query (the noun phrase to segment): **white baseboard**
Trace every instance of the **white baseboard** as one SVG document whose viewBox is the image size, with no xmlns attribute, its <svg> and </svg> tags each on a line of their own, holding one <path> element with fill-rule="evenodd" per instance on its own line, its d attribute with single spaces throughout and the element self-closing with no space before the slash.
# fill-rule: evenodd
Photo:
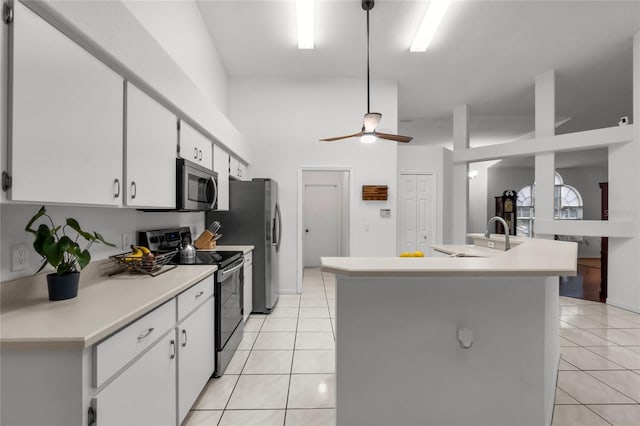
<svg viewBox="0 0 640 426">
<path fill-rule="evenodd" d="M 640 307 L 638 306 L 633 306 L 626 303 L 617 301 L 610 298 L 607 298 L 606 304 L 612 305 L 612 306 L 631 311 L 635 313 L 639 313 L 640 315 Z"/>
</svg>

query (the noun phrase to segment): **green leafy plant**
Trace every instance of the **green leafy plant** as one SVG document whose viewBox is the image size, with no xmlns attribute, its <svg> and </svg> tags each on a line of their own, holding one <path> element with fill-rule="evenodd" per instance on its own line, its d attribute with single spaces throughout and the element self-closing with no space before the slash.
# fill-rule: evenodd
<svg viewBox="0 0 640 426">
<path fill-rule="evenodd" d="M 77 272 L 87 266 L 91 259 L 89 248 L 95 243 L 101 243 L 112 247 L 116 245 L 108 242 L 97 232 L 90 233 L 82 230 L 77 220 L 72 218 L 67 218 L 64 226 L 56 226 L 50 216 L 46 214 L 46 210 L 44 206 L 34 215 L 25 227 L 25 231 L 31 233 L 35 239 L 33 246 L 37 253 L 42 256 L 42 264 L 36 273 L 40 272 L 48 263 L 56 269 L 56 275 L 62 275 Z M 41 223 L 36 230 L 32 228 L 35 222 L 41 218 L 47 218 L 51 226 L 45 223 Z M 84 249 L 79 245 L 78 240 L 82 237 L 86 242 Z M 75 231 L 74 239 L 66 234 L 70 230 Z"/>
</svg>

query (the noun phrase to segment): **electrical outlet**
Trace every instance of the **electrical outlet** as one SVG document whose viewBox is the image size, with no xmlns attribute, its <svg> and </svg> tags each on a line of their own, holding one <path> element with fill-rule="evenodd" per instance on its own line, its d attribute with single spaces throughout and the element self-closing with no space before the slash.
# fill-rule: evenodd
<svg viewBox="0 0 640 426">
<path fill-rule="evenodd" d="M 11 266 L 11 270 L 15 272 L 15 271 L 19 271 L 23 270 L 27 268 L 27 252 L 25 244 L 16 244 L 11 247 L 12 259 Z"/>
<path fill-rule="evenodd" d="M 493 241 L 488 241 L 487 243 L 487 247 L 490 248 L 495 248 L 495 242 Z"/>
</svg>

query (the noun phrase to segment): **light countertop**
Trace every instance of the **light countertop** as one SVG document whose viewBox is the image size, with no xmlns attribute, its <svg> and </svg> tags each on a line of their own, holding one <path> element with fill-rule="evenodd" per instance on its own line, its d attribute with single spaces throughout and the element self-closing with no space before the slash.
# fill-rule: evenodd
<svg viewBox="0 0 640 426">
<path fill-rule="evenodd" d="M 322 270 L 336 274 L 350 276 L 516 276 L 575 276 L 577 268 L 577 243 L 538 239 L 518 238 L 510 250 L 506 251 L 475 246 L 474 250 L 478 252 L 496 254 L 490 257 L 435 257 L 413 258 L 387 257 L 322 257 Z M 450 245 L 451 252 L 456 252 L 469 247 L 465 245 Z M 504 236 L 492 236 L 491 240 L 500 241 Z M 447 245 L 439 245 L 439 249 L 446 249 Z M 472 234 L 471 238 L 480 238 L 479 235 Z"/>
<path fill-rule="evenodd" d="M 500 250 L 469 244 L 467 245 L 432 245 L 431 248 L 436 251 L 447 254 L 454 257 L 493 257 L 499 254 Z"/>
<path fill-rule="evenodd" d="M 2 283 L 2 303 L 0 309 L 0 344 L 3 350 L 48 349 L 81 349 L 89 347 L 172 298 L 218 270 L 216 266 L 182 265 L 174 269 L 155 277 L 123 273 L 109 278 L 104 276 L 87 278 L 81 273 L 81 283 L 77 297 L 69 300 L 52 302 L 48 300 L 45 276 L 41 275 L 11 282 Z"/>
</svg>

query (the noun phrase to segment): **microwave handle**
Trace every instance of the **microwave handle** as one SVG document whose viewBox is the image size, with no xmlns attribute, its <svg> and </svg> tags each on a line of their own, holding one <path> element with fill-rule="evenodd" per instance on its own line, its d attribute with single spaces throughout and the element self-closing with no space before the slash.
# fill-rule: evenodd
<svg viewBox="0 0 640 426">
<path fill-rule="evenodd" d="M 210 207 L 212 210 L 215 206 L 218 198 L 218 189 L 216 181 L 217 180 L 213 177 L 211 177 L 209 178 L 213 185 L 214 189 L 214 196 L 212 202 L 210 203 Z"/>
</svg>

